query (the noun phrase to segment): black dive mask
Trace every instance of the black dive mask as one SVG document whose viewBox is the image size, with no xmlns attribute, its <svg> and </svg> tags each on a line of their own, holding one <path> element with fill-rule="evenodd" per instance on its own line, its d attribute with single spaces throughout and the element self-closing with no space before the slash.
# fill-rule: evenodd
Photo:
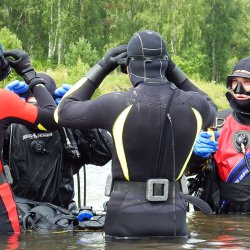
<svg viewBox="0 0 250 250">
<path fill-rule="evenodd" d="M 233 89 L 231 88 L 232 91 L 236 94 L 238 94 L 250 96 L 250 92 L 245 90 L 245 88 L 243 86 L 242 82 L 238 82 L 235 88 Z"/>
</svg>

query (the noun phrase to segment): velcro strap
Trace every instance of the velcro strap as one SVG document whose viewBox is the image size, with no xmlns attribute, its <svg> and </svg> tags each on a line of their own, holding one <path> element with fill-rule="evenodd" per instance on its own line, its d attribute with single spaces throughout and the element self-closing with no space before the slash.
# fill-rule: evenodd
<svg viewBox="0 0 250 250">
<path fill-rule="evenodd" d="M 29 85 L 29 90 L 31 90 L 32 92 L 33 87 L 39 84 L 45 85 L 45 83 L 43 79 L 39 77 L 36 77 L 32 79 Z"/>
<path fill-rule="evenodd" d="M 25 69 L 21 72 L 21 73 L 26 83 L 29 84 L 31 80 L 35 78 L 36 77 L 36 73 L 31 65 L 27 68 Z"/>
</svg>

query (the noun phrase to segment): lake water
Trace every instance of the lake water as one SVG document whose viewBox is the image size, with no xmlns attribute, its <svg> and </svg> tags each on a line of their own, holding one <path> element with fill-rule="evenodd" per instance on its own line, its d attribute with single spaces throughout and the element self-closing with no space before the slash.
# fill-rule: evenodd
<svg viewBox="0 0 250 250">
<path fill-rule="evenodd" d="M 68 232 L 64 231 L 56 232 L 44 233 L 28 232 L 21 235 L 0 235 L 0 250 L 29 249 L 41 250 L 50 249 L 80 249 L 84 250 L 93 249 L 122 250 L 137 249 L 141 250 L 146 249 L 198 249 L 250 249 L 250 217 L 246 215 L 219 215 L 207 216 L 200 212 L 192 211 L 187 216 L 190 234 L 190 239 L 165 239 L 157 240 L 111 241 L 105 240 L 103 232 L 88 232 L 80 231 Z M 110 163 L 104 167 L 86 166 L 87 180 L 87 194 L 86 205 L 91 205 L 96 210 L 102 210 L 102 204 L 108 199 L 104 195 L 104 188 L 107 174 L 110 173 Z M 79 174 L 82 178 L 83 173 Z"/>
</svg>

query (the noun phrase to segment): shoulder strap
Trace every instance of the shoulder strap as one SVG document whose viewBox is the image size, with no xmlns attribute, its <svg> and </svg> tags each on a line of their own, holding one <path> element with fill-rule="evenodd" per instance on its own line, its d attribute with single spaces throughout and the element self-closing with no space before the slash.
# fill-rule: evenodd
<svg viewBox="0 0 250 250">
<path fill-rule="evenodd" d="M 171 90 L 172 90 L 167 104 L 164 116 L 163 127 L 160 134 L 160 140 L 157 155 L 156 164 L 154 173 L 154 177 L 157 178 L 159 177 L 160 170 L 161 168 L 161 164 L 164 147 L 165 144 L 163 139 L 166 132 L 166 123 L 167 117 L 169 121 L 169 112 L 172 101 L 176 88 L 177 87 L 173 88 L 171 86 Z M 172 124 L 171 125 L 172 127 Z M 173 141 L 173 138 L 172 139 Z"/>
<path fill-rule="evenodd" d="M 213 213 L 213 212 L 211 208 L 208 204 L 208 203 L 199 198 L 198 197 L 180 193 L 180 194 L 183 198 L 186 201 L 192 204 L 198 208 L 202 211 L 207 215 L 212 215 Z"/>
</svg>

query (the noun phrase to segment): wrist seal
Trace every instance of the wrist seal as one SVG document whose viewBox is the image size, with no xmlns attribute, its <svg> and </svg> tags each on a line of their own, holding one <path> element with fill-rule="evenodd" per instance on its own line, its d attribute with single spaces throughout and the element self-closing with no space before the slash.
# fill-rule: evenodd
<svg viewBox="0 0 250 250">
<path fill-rule="evenodd" d="M 176 65 L 175 66 L 169 75 L 166 76 L 168 80 L 172 82 L 178 87 L 189 77 Z"/>
<path fill-rule="evenodd" d="M 33 67 L 31 66 L 29 66 L 29 67 L 23 70 L 20 75 L 21 75 L 26 83 L 29 84 L 32 79 L 36 77 L 36 72 L 35 72 Z"/>
<path fill-rule="evenodd" d="M 39 84 L 45 85 L 45 84 L 42 78 L 38 77 L 36 77 L 32 79 L 29 84 L 29 89 L 32 93 L 33 91 L 33 87 Z"/>
<path fill-rule="evenodd" d="M 97 64 L 92 68 L 91 68 L 89 72 L 86 72 L 88 73 L 84 76 L 89 80 L 90 80 L 95 87 L 98 88 L 98 87 L 102 81 L 106 76 L 107 75 L 102 67 L 98 64 Z"/>
</svg>

